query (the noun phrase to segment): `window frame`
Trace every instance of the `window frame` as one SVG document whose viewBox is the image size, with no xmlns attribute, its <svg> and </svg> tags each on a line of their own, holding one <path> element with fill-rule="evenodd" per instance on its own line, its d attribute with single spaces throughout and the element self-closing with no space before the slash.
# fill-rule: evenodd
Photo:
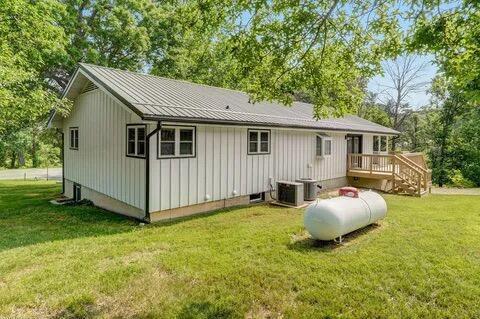
<svg viewBox="0 0 480 319">
<path fill-rule="evenodd" d="M 330 136 L 326 136 L 321 134 L 316 133 L 318 134 L 315 134 L 315 153 L 316 157 L 322 158 L 329 157 L 332 155 L 333 151 L 333 140 Z M 330 143 L 330 152 L 329 154 L 325 154 L 325 147 L 326 141 L 329 141 Z M 321 154 L 319 155 L 317 151 L 318 142 L 318 138 L 320 138 L 321 142 Z"/>
<path fill-rule="evenodd" d="M 165 159 L 186 158 L 195 158 L 197 153 L 197 133 L 196 126 L 176 125 L 162 125 L 161 129 L 157 134 L 157 159 Z M 174 155 L 161 155 L 161 133 L 162 129 L 174 129 L 175 134 L 174 145 Z M 193 134 L 192 135 L 193 140 L 192 141 L 192 150 L 193 154 L 185 155 L 180 155 L 180 130 L 184 129 L 192 130 Z"/>
<path fill-rule="evenodd" d="M 126 157 L 137 158 L 141 158 L 145 159 L 146 157 L 147 129 L 147 125 L 145 124 L 137 124 L 131 123 L 133 124 L 126 124 L 126 134 L 125 138 L 126 144 L 126 150 L 125 148 Z M 144 154 L 142 155 L 138 155 L 138 143 L 139 141 L 137 137 L 138 128 L 143 128 L 144 130 Z M 135 154 L 129 153 L 128 149 L 129 139 L 129 129 L 131 129 L 134 128 L 135 130 Z"/>
<path fill-rule="evenodd" d="M 69 149 L 74 150 L 79 150 L 79 127 L 69 127 L 69 136 L 68 134 L 69 142 Z M 76 146 L 72 146 L 72 139 L 71 135 L 73 131 L 74 132 L 76 131 L 77 133 L 76 142 Z M 73 141 L 75 141 L 75 137 L 74 136 Z"/>
<path fill-rule="evenodd" d="M 269 129 L 247 129 L 247 155 L 267 155 L 271 154 L 271 130 Z M 257 152 L 251 152 L 250 149 L 250 132 L 256 132 L 258 133 L 257 140 Z M 261 152 L 261 133 L 264 132 L 268 133 L 268 151 L 266 152 Z"/>
<path fill-rule="evenodd" d="M 378 154 L 384 153 L 388 153 L 388 144 L 389 146 L 388 140 L 388 136 L 386 135 L 380 135 L 376 134 L 378 135 L 373 135 L 372 140 L 372 150 L 375 154 L 376 151 Z M 385 142 L 385 147 L 386 148 L 382 149 L 382 140 L 386 141 Z M 377 149 L 375 149 L 376 147 L 377 145 Z"/>
</svg>

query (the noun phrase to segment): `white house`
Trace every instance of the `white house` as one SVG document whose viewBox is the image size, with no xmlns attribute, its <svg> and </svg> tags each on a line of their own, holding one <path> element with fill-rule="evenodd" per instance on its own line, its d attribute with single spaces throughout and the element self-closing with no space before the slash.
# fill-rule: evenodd
<svg viewBox="0 0 480 319">
<path fill-rule="evenodd" d="M 90 199 L 96 205 L 118 213 L 131 216 L 148 222 L 192 214 L 240 204 L 248 204 L 251 198 L 268 196 L 270 185 L 279 180 L 292 180 L 306 176 L 318 180 L 323 188 L 347 185 L 347 153 L 387 153 L 387 137 L 399 133 L 393 130 L 354 116 L 323 120 L 312 120 L 312 105 L 296 102 L 290 107 L 268 102 L 250 103 L 247 93 L 87 64 L 80 64 L 64 93 L 64 97 L 75 101 L 69 117 L 51 116 L 50 125 L 61 129 L 64 137 L 64 194 L 69 197 Z"/>
</svg>

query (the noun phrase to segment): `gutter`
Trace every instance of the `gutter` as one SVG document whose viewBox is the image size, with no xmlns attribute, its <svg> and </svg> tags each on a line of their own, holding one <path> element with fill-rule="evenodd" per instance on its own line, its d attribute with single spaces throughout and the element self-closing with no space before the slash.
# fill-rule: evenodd
<svg viewBox="0 0 480 319">
<path fill-rule="evenodd" d="M 157 127 L 151 132 L 146 136 L 145 155 L 145 161 L 146 159 L 145 166 L 145 215 L 143 221 L 150 224 L 149 200 L 150 196 L 150 189 L 149 185 L 150 177 L 150 138 L 155 135 L 160 131 L 161 127 L 161 123 L 159 120 L 157 123 Z"/>
<path fill-rule="evenodd" d="M 353 129 L 343 128 L 326 128 L 311 126 L 307 126 L 287 124 L 265 123 L 232 121 L 230 120 L 221 120 L 191 117 L 165 116 L 147 115 L 143 115 L 141 119 L 148 121 L 167 121 L 186 123 L 192 123 L 224 125 L 239 126 L 248 126 L 263 127 L 282 128 L 299 129 L 323 131 L 341 132 L 356 133 L 369 134 L 392 135 L 400 135 L 401 133 L 397 131 L 393 130 L 393 132 L 387 132 L 372 130 Z"/>
</svg>

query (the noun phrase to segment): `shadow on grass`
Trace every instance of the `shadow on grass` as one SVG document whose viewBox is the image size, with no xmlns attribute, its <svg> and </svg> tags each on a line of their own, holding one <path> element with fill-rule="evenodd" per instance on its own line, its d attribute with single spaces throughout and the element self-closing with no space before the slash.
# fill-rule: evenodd
<svg viewBox="0 0 480 319">
<path fill-rule="evenodd" d="M 288 244 L 288 248 L 294 250 L 302 252 L 313 251 L 322 251 L 326 252 L 334 250 L 346 245 L 352 244 L 356 240 L 363 236 L 364 236 L 382 226 L 378 224 L 372 224 L 360 229 L 359 229 L 347 234 L 342 237 L 342 244 L 334 241 L 323 241 L 314 239 L 306 234 L 302 236 Z"/>
<path fill-rule="evenodd" d="M 0 186 L 0 251 L 47 242 L 75 238 L 108 235 L 132 231 L 139 223 L 122 216 L 91 206 L 55 206 L 48 201 L 59 195 L 61 185 L 55 183 L 12 181 L 7 182 L 1 181 Z"/>
</svg>

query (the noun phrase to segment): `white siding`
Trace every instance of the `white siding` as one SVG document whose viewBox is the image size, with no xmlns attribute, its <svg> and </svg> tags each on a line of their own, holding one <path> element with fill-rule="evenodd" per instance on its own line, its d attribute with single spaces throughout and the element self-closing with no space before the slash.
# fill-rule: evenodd
<svg viewBox="0 0 480 319">
<path fill-rule="evenodd" d="M 373 154 L 373 134 L 363 134 L 363 141 L 362 152 L 365 154 Z"/>
<path fill-rule="evenodd" d="M 315 132 L 310 131 L 271 129 L 271 153 L 262 155 L 247 155 L 247 127 L 232 127 L 208 125 L 196 125 L 196 131 L 197 140 L 196 147 L 196 156 L 192 158 L 177 158 L 157 159 L 157 138 L 152 138 L 150 143 L 151 151 L 150 177 L 151 181 L 150 211 L 156 211 L 174 208 L 251 194 L 269 190 L 269 177 L 273 177 L 275 181 L 282 180 L 294 180 L 301 177 L 310 177 L 321 180 L 326 180 L 346 176 L 346 145 L 345 134 L 339 133 L 328 134 L 332 137 L 332 155 L 321 158 L 315 157 Z"/>
<path fill-rule="evenodd" d="M 145 193 L 145 159 L 126 157 L 126 123 L 141 123 L 140 118 L 132 112 L 129 111 L 102 91 L 98 89 L 81 95 L 76 99 L 70 116 L 63 121 L 65 149 L 65 178 L 138 208 L 144 209 Z M 79 150 L 73 150 L 69 148 L 69 127 L 79 127 Z"/>
</svg>

